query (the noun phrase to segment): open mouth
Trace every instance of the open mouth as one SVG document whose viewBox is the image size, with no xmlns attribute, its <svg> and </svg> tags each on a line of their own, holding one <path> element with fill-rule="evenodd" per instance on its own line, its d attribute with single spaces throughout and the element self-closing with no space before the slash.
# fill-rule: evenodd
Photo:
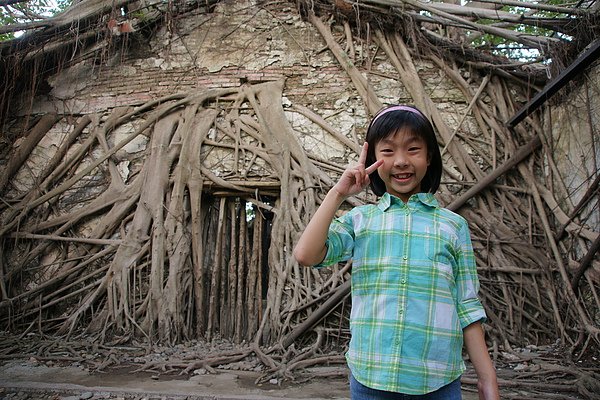
<svg viewBox="0 0 600 400">
<path fill-rule="evenodd" d="M 401 181 L 409 179 L 412 175 L 411 173 L 405 173 L 401 174 L 396 174 L 392 175 L 393 178 Z"/>
</svg>

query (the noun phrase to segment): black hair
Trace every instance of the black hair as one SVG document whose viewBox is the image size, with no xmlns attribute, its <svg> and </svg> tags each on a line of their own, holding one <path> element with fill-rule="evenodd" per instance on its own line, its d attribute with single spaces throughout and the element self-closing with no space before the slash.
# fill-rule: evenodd
<svg viewBox="0 0 600 400">
<path fill-rule="evenodd" d="M 421 138 L 426 142 L 429 160 L 429 164 L 426 173 L 421 182 L 421 191 L 431 193 L 435 193 L 439 187 L 442 173 L 442 162 L 441 155 L 437 141 L 435 131 L 431 123 L 420 110 L 412 106 L 390 106 L 400 108 L 387 110 L 391 107 L 384 108 L 377 113 L 370 123 L 367 130 L 366 139 L 368 143 L 368 150 L 366 160 L 366 165 L 369 166 L 376 162 L 375 147 L 378 142 L 404 129 L 408 129 L 412 133 Z M 373 191 L 377 196 L 381 196 L 387 191 L 383 181 L 376 170 L 369 175 L 370 179 L 370 185 Z"/>
</svg>

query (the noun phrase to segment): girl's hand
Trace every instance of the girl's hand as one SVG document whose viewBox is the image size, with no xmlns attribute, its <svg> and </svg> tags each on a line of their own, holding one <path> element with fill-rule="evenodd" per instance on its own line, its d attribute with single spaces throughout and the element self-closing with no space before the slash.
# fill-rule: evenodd
<svg viewBox="0 0 600 400">
<path fill-rule="evenodd" d="M 367 168 L 365 168 L 366 157 L 367 157 L 368 144 L 366 141 L 363 145 L 357 164 L 348 166 L 337 183 L 332 189 L 337 191 L 339 195 L 345 198 L 355 195 L 361 192 L 370 182 L 369 174 L 376 170 L 383 162 L 383 160 L 379 160 Z"/>
</svg>

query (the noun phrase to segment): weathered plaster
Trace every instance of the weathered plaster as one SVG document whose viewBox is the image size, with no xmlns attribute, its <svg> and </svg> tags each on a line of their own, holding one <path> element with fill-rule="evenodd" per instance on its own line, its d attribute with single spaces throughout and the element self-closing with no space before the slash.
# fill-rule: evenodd
<svg viewBox="0 0 600 400">
<path fill-rule="evenodd" d="M 576 91 L 571 91 L 558 105 L 551 108 L 551 115 L 545 115 L 552 121 L 551 128 L 551 143 L 555 162 L 569 193 L 570 202 L 575 205 L 579 202 L 600 170 L 600 133 L 593 130 L 600 125 L 600 65 L 595 65 L 585 76 L 586 84 L 581 84 Z M 597 231 L 600 230 L 600 212 L 589 210 L 591 217 L 589 221 L 591 228 Z"/>
<path fill-rule="evenodd" d="M 72 125 L 59 122 L 47 133 L 33 150 L 31 155 L 27 160 L 24 166 L 17 173 L 11 183 L 19 192 L 26 192 L 32 189 L 36 183 L 36 178 L 41 172 L 56 153 L 59 147 L 66 137 L 69 131 L 73 129 Z M 20 139 L 14 143 L 13 147 L 18 147 L 20 143 Z"/>
<path fill-rule="evenodd" d="M 49 96 L 35 99 L 33 111 L 81 114 L 98 113 L 102 115 L 117 107 L 126 106 L 134 107 L 175 93 L 191 93 L 203 88 L 238 87 L 242 81 L 252 83 L 285 79 L 284 102 L 291 125 L 305 149 L 322 159 L 341 163 L 356 156 L 339 141 L 293 110 L 294 105 L 301 105 L 320 115 L 335 129 L 357 143 L 362 142 L 368 121 L 364 105 L 347 73 L 341 69 L 319 33 L 312 25 L 301 20 L 294 9 L 258 8 L 254 0 L 220 2 L 214 13 L 193 15 L 176 21 L 176 29 L 170 24 L 159 30 L 142 51 L 131 50 L 131 54 L 116 55 L 102 65 L 90 59 L 62 71 L 48 80 L 53 88 Z M 355 56 L 358 62 L 368 57 L 372 62 L 370 69 L 362 71 L 383 103 L 414 103 L 395 70 L 380 49 L 372 44 L 367 48 L 365 43 L 355 42 Z M 454 123 L 452 115 L 467 106 L 459 90 L 429 62 L 420 61 L 416 66 L 429 94 L 434 100 L 449 123 Z M 143 138 L 127 145 L 116 156 L 122 176 L 126 178 L 135 165 L 126 164 L 127 159 L 144 148 Z M 220 166 L 216 173 L 224 174 L 228 168 L 233 168 L 231 155 L 215 149 L 208 156 L 207 165 Z M 256 164 L 248 169 L 248 174 L 263 175 L 268 172 L 265 165 Z M 108 139 L 115 144 L 128 128 L 122 127 Z M 345 33 L 338 29 L 333 34 L 341 37 Z"/>
</svg>

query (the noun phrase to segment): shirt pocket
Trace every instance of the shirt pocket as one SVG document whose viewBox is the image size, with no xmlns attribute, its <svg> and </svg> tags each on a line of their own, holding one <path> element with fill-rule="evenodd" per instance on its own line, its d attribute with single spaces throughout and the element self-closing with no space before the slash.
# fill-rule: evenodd
<svg viewBox="0 0 600 400">
<path fill-rule="evenodd" d="M 449 244 L 443 242 L 436 246 L 428 246 L 427 257 L 431 264 L 434 274 L 439 278 L 441 278 L 450 285 L 453 286 L 455 282 L 455 259 L 452 255 Z"/>
</svg>

